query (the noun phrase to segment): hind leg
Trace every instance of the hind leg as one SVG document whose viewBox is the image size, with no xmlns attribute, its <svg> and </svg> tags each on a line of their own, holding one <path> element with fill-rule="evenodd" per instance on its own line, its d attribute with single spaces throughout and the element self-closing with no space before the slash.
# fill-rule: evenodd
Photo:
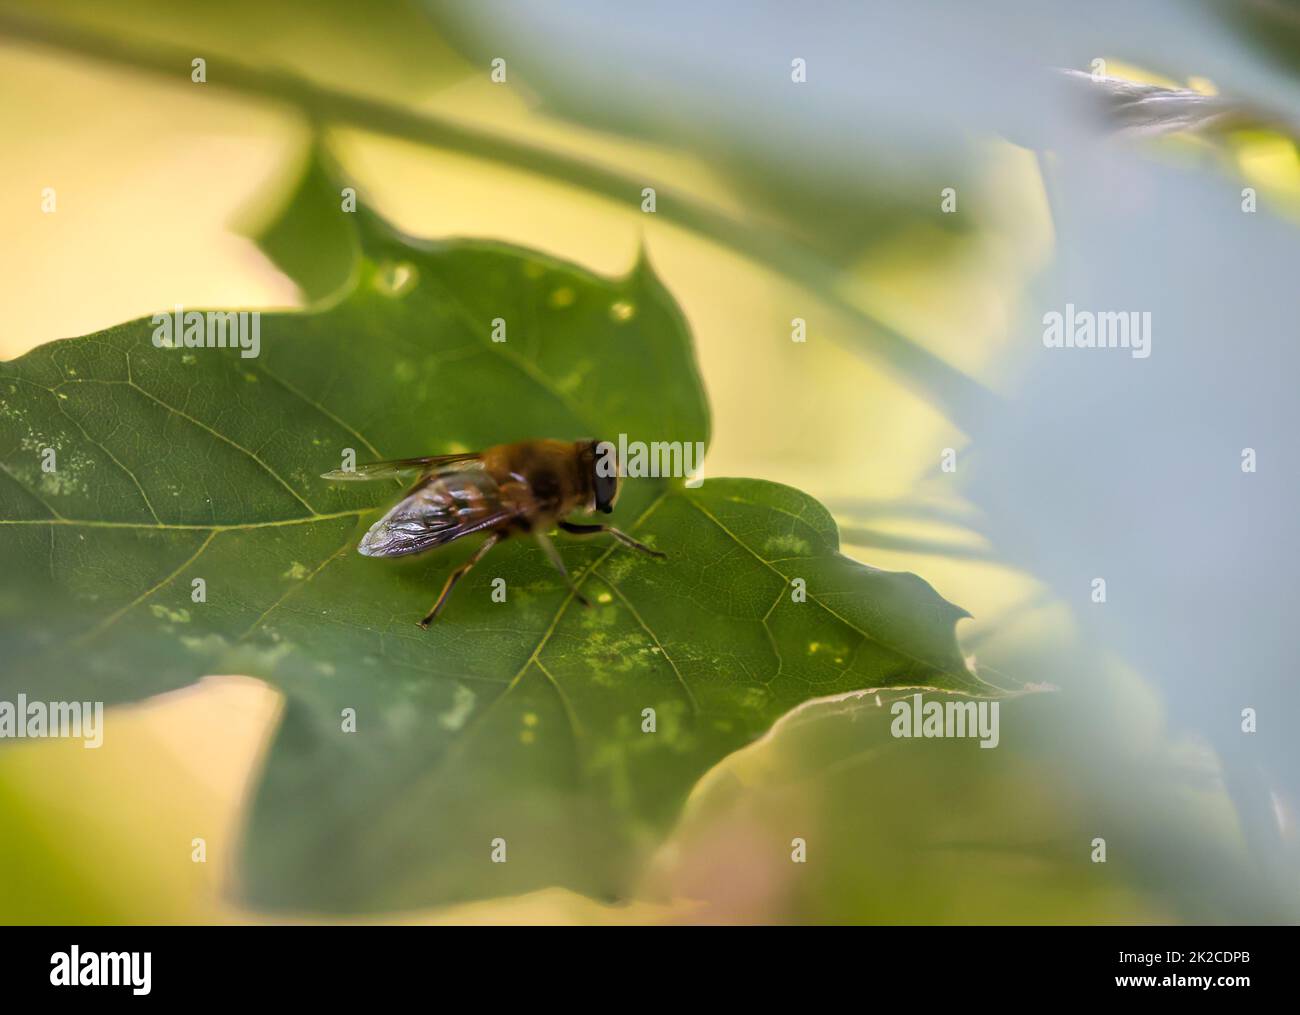
<svg viewBox="0 0 1300 1015">
<path fill-rule="evenodd" d="M 492 533 L 469 558 L 449 575 L 436 601 L 430 611 L 419 623 L 420 628 L 427 629 L 429 625 L 436 617 L 445 604 L 452 590 L 458 581 L 477 563 L 483 558 L 486 554 L 502 537 L 496 533 Z"/>
</svg>

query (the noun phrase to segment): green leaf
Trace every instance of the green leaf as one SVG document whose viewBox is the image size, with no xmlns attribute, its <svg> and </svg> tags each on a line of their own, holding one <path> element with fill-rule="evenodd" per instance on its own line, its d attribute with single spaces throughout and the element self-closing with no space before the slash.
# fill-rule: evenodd
<svg viewBox="0 0 1300 1015">
<path fill-rule="evenodd" d="M 285 217 L 345 216 L 354 257 L 347 294 L 318 312 L 264 314 L 258 358 L 230 349 L 155 348 L 148 319 L 44 346 L 0 369 L 0 644 L 5 658 L 0 698 L 126 702 L 187 685 L 206 673 L 247 672 L 275 683 L 287 702 L 247 824 L 239 894 L 257 906 L 343 911 L 407 908 L 562 884 L 602 898 L 625 895 L 699 776 L 804 700 L 857 688 L 899 685 L 976 688 L 953 636 L 961 612 L 914 575 L 875 570 L 838 555 L 835 523 L 818 503 L 790 488 L 744 479 L 709 479 L 696 491 L 666 480 L 629 480 L 613 522 L 669 554 L 666 561 L 649 560 L 605 539 L 556 538 L 567 566 L 595 605 L 583 610 L 532 543 L 514 538 L 492 551 L 464 581 L 429 631 L 417 627 L 449 569 L 471 552 L 473 540 L 409 561 L 370 560 L 353 552 L 363 530 L 401 490 L 395 483 L 330 484 L 317 477 L 352 447 L 360 460 L 469 449 L 532 436 L 707 442 L 708 414 L 685 320 L 643 258 L 624 279 L 604 279 L 539 254 L 490 242 L 413 242 L 365 211 L 344 213 L 312 164 Z M 492 840 L 506 840 L 507 863 L 491 863 Z M 507 602 L 491 601 L 493 578 L 506 579 Z M 495 317 L 507 320 L 507 342 L 490 340 Z M 55 449 L 56 471 L 42 472 L 44 448 Z M 344 710 L 355 709 L 357 732 L 344 732 Z M 645 709 L 655 709 L 656 732 L 643 732 Z M 194 578 L 206 582 L 206 601 L 193 601 Z"/>
</svg>

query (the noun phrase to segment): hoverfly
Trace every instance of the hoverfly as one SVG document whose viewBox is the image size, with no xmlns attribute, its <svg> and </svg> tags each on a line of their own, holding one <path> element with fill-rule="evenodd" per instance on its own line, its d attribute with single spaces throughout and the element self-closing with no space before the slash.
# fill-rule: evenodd
<svg viewBox="0 0 1300 1015">
<path fill-rule="evenodd" d="M 450 573 L 434 605 L 419 624 L 424 629 L 436 618 L 457 582 L 499 542 L 514 533 L 531 534 L 566 581 L 574 597 L 585 606 L 591 606 L 572 580 L 547 533 L 554 526 L 574 535 L 609 534 L 628 547 L 657 558 L 667 557 L 610 525 L 573 523 L 565 518 L 576 511 L 611 513 L 619 493 L 619 479 L 612 444 L 588 440 L 574 442 L 542 439 L 492 446 L 482 451 L 376 462 L 322 474 L 328 480 L 377 480 L 417 471 L 421 476 L 400 501 L 370 528 L 357 547 L 361 554 L 374 557 L 398 557 L 437 548 L 478 531 L 489 535 L 466 561 Z M 599 459 L 606 454 L 614 468 L 597 469 Z"/>
</svg>

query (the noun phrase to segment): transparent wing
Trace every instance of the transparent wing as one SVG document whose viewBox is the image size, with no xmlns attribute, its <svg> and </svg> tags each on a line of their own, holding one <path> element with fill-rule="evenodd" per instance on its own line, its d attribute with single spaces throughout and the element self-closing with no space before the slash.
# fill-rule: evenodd
<svg viewBox="0 0 1300 1015">
<path fill-rule="evenodd" d="M 449 543 L 466 535 L 497 527 L 507 522 L 518 513 L 514 507 L 502 504 L 499 487 L 489 474 L 481 469 L 470 468 L 433 474 L 418 484 L 382 518 L 371 527 L 357 548 L 361 554 L 374 557 L 393 557 L 416 553 Z"/>
<path fill-rule="evenodd" d="M 322 478 L 330 480 L 365 481 L 389 478 L 412 472 L 433 472 L 444 466 L 475 461 L 481 457 L 479 452 L 465 453 L 389 460 L 359 465 L 352 470 L 335 470 L 322 474 Z"/>
</svg>

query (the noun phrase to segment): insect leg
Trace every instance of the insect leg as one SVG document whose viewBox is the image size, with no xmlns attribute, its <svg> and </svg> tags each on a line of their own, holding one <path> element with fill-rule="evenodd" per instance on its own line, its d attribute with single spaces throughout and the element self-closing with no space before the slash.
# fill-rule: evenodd
<svg viewBox="0 0 1300 1015">
<path fill-rule="evenodd" d="M 550 561 L 563 576 L 575 598 L 585 607 L 591 607 L 590 603 L 579 590 L 568 573 L 558 552 L 548 537 L 542 531 L 538 531 L 533 534 Z"/>
<path fill-rule="evenodd" d="M 659 559 L 666 559 L 667 555 L 660 551 L 655 550 L 638 541 L 632 537 L 613 527 L 600 524 L 583 524 L 564 521 L 559 521 L 558 526 L 564 531 L 577 535 L 588 535 L 602 533 L 607 533 L 613 536 L 620 542 L 629 547 Z"/>
<path fill-rule="evenodd" d="M 463 563 L 454 570 L 449 575 L 438 598 L 429 612 L 418 624 L 425 630 L 436 617 L 444 605 L 456 583 L 502 538 L 498 533 L 491 533 L 471 556 Z"/>
</svg>

